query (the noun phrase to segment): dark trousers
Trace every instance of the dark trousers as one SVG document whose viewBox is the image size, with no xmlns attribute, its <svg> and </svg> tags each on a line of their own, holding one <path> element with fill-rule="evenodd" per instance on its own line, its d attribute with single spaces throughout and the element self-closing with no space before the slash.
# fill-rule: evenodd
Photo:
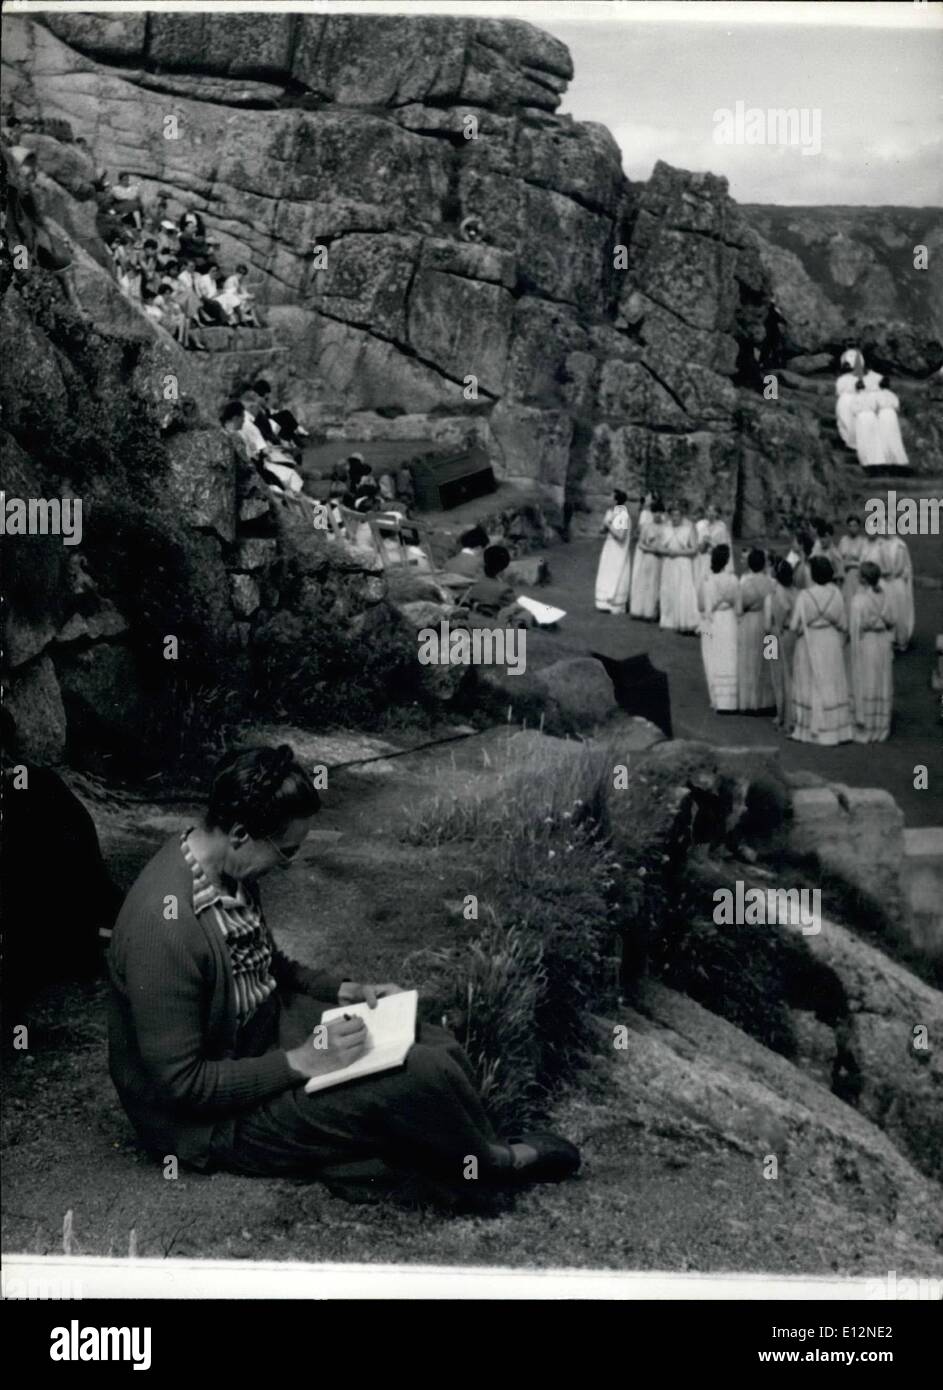
<svg viewBox="0 0 943 1390">
<path fill-rule="evenodd" d="M 227 316 L 221 304 L 215 299 L 206 298 L 201 301 L 200 308 L 201 315 L 208 324 L 225 326 L 228 322 Z"/>
<path fill-rule="evenodd" d="M 240 1117 L 231 1144 L 214 1145 L 213 1156 L 217 1165 L 248 1174 L 317 1176 L 325 1167 L 379 1158 L 393 1168 L 417 1170 L 461 1182 L 469 1158 L 474 1157 L 482 1174 L 494 1166 L 489 1147 L 496 1139 L 475 1085 L 470 1061 L 451 1033 L 423 1023 L 403 1067 L 338 1085 L 309 1096 L 300 1084 Z M 297 995 L 262 1010 L 251 1022 L 241 1050 L 244 1055 L 257 1055 L 273 1044 L 289 1049 L 299 1045 L 333 1004 Z"/>
</svg>

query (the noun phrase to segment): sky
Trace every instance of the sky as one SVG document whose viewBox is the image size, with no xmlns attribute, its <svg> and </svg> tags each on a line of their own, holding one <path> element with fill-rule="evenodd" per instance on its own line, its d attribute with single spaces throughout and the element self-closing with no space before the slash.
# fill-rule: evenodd
<svg viewBox="0 0 943 1390">
<path fill-rule="evenodd" d="M 784 24 L 568 20 L 557 7 L 534 5 L 533 19 L 568 45 L 576 74 L 560 108 L 580 120 L 598 121 L 609 127 L 621 148 L 626 175 L 645 180 L 658 157 L 680 167 L 726 175 L 737 201 L 788 204 L 940 205 L 943 198 L 943 27 L 914 13 L 913 23 L 891 28 Z M 805 144 L 819 152 L 804 154 L 799 144 L 753 143 L 741 143 L 717 144 L 723 110 L 735 114 L 738 101 L 748 108 L 806 108 Z M 755 124 L 756 135 L 769 135 L 766 116 Z M 920 7 L 904 4 L 895 8 L 907 13 Z"/>
</svg>

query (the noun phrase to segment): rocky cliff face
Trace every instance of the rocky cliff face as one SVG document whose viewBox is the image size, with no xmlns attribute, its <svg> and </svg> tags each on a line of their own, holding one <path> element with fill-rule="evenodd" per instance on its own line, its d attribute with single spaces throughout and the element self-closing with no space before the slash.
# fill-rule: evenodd
<svg viewBox="0 0 943 1390">
<path fill-rule="evenodd" d="M 819 430 L 820 402 L 800 392 L 810 358 L 854 341 L 861 318 L 842 324 L 850 299 L 822 282 L 824 264 L 873 311 L 890 367 L 921 375 L 938 363 L 939 307 L 915 320 L 919 294 L 899 297 L 883 268 L 905 228 L 880 229 L 862 251 L 858 211 L 834 213 L 835 228 L 798 213 L 783 225 L 772 210 L 738 208 L 721 178 L 658 166 L 646 185 L 628 183 L 610 132 L 555 113 L 573 68 L 563 45 L 527 23 L 475 19 L 273 15 L 50 15 L 6 22 L 6 87 L 16 102 L 68 122 L 107 169 L 131 169 L 152 193 L 166 192 L 172 212 L 197 207 L 218 236 L 223 260 L 246 259 L 263 282 L 275 346 L 216 357 L 211 378 L 220 395 L 243 372 L 263 366 L 315 424 L 352 438 L 403 437 L 454 443 L 475 437 L 489 449 L 501 477 L 538 484 L 548 500 L 579 514 L 598 507 L 613 486 L 685 493 L 696 506 L 709 496 L 753 529 L 768 524 L 781 500 L 784 474 L 799 500 L 815 506 L 836 490 L 832 439 Z M 754 349 L 767 350 L 772 299 L 788 316 L 801 383 L 768 402 L 755 389 Z M 895 339 L 887 326 L 891 306 L 904 325 Z M 745 363 L 754 375 L 753 390 L 742 386 Z M 64 195 L 63 222 L 76 220 Z"/>
<path fill-rule="evenodd" d="M 49 497 L 81 483 L 105 527 L 118 495 L 166 519 L 147 534 L 176 535 L 174 555 L 128 541 L 125 558 L 188 576 L 170 609 L 151 604 L 147 640 L 186 627 L 186 613 L 206 613 L 194 645 L 236 668 L 295 588 L 310 610 L 326 558 L 309 554 L 290 582 L 277 571 L 287 545 L 264 497 L 247 496 L 230 448 L 211 422 L 234 380 L 264 369 L 290 404 L 326 435 L 484 444 L 500 477 L 534 487 L 545 516 L 590 520 L 614 487 L 717 501 L 750 534 L 766 529 L 792 494 L 801 506 L 835 511 L 858 466 L 836 447 L 831 380 L 836 353 L 852 340 L 895 377 L 915 465 L 932 472 L 943 459 L 943 394 L 929 374 L 939 365 L 943 306 L 930 274 L 913 269 L 914 245 L 940 250 L 940 217 L 916 210 L 738 208 L 721 178 L 657 165 L 648 183 L 630 184 L 609 131 L 556 113 L 573 68 L 565 47 L 529 24 L 475 19 L 282 15 L 48 14 L 4 19 L 4 101 L 39 120 L 26 139 L 37 155 L 41 217 L 71 256 L 75 303 L 66 314 L 41 275 L 15 278 L 4 303 L 6 341 L 24 345 L 6 376 L 7 492 Z M 196 207 L 219 240 L 222 262 L 249 261 L 267 305 L 268 330 L 212 331 L 218 350 L 199 363 L 170 343 L 118 293 L 95 224 L 91 182 L 100 168 L 132 170 L 152 197 L 164 192 L 172 215 Z M 63 752 L 63 694 L 83 719 L 112 708 L 111 727 L 141 729 L 145 717 L 123 627 L 140 598 L 91 529 L 92 579 L 65 575 L 63 553 L 45 548 L 39 587 L 24 582 L 7 612 L 6 665 L 15 669 L 19 712 L 46 711 L 32 723 L 55 730 L 47 756 Z M 379 599 L 379 580 L 345 559 L 355 618 Z M 756 388 L 764 371 L 776 371 L 779 399 L 769 400 Z M 165 397 L 168 371 L 180 389 L 175 403 Z"/>
<path fill-rule="evenodd" d="M 363 660 L 355 644 L 365 622 L 386 628 L 378 660 L 385 682 L 413 649 L 403 628 L 403 649 L 396 652 L 396 614 L 383 603 L 385 589 L 376 557 L 337 541 L 330 545 L 289 507 L 277 505 L 233 440 L 204 414 L 208 383 L 185 352 L 124 301 L 112 276 L 95 258 L 104 248 L 72 239 L 67 214 L 81 211 L 94 169 L 89 158 L 60 134 L 38 137 L 48 161 L 69 167 L 75 206 L 58 207 L 56 181 L 43 175 L 35 191 L 24 182 L 4 149 L 0 168 L 0 199 L 7 215 L 0 267 L 0 331 L 6 354 L 0 384 L 2 479 L 5 499 L 52 499 L 52 527 L 45 517 L 39 534 L 19 534 L 9 522 L 2 544 L 3 590 L 2 638 L 3 698 L 15 717 L 21 754 L 45 762 L 113 757 L 137 775 L 205 752 L 253 707 L 253 691 L 269 690 L 262 704 L 285 707 L 291 680 L 300 681 L 307 701 L 324 704 L 324 684 L 340 685 Z M 57 511 L 66 497 L 75 509 L 60 536 Z M 54 268 L 64 247 L 73 255 L 67 277 Z"/>
</svg>

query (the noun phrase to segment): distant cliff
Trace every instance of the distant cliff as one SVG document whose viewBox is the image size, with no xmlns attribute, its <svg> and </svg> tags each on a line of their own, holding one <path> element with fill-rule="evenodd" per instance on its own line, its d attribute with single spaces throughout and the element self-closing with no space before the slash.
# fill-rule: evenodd
<svg viewBox="0 0 943 1390">
<path fill-rule="evenodd" d="M 787 321 L 790 353 L 834 352 L 852 340 L 859 345 L 879 370 L 922 378 L 943 364 L 943 278 L 938 267 L 943 255 L 943 212 L 940 208 L 780 207 L 741 205 L 744 213 L 761 238 L 761 255 L 771 279 L 776 302 Z M 926 269 L 915 268 L 921 247 L 926 249 Z"/>
</svg>

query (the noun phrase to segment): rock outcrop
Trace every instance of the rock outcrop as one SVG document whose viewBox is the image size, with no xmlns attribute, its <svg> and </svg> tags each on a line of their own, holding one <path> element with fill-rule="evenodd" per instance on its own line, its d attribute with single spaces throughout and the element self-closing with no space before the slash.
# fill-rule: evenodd
<svg viewBox="0 0 943 1390">
<path fill-rule="evenodd" d="M 939 363 L 939 305 L 917 316 L 917 291 L 900 292 L 892 306 L 903 327 L 877 334 L 890 302 L 885 262 L 905 234 L 905 218 L 885 218 L 862 251 L 866 210 L 843 210 L 812 236 L 805 212 L 784 223 L 771 210 L 738 208 L 722 178 L 658 165 L 645 185 L 626 181 L 615 141 L 605 128 L 556 114 L 573 67 L 565 46 L 527 23 L 469 18 L 276 15 L 95 15 L 64 13 L 6 20 L 5 86 L 18 106 L 67 123 L 107 169 L 130 168 L 150 194 L 166 193 L 171 214 L 193 207 L 203 212 L 226 261 L 245 259 L 260 279 L 274 345 L 215 353 L 207 375 L 217 393 L 262 366 L 296 407 L 324 432 L 364 440 L 397 432 L 432 442 L 476 441 L 486 447 L 501 478 L 526 483 L 576 524 L 616 486 L 713 500 L 759 530 L 784 506 L 782 478 L 799 506 L 842 501 L 827 400 L 783 383 L 780 400 L 767 401 L 759 390 L 761 365 L 785 368 L 788 353 L 833 371 L 835 351 L 857 335 L 887 370 L 923 377 Z M 59 187 L 63 223 L 82 242 L 67 160 L 37 148 L 40 168 Z M 940 459 L 940 429 L 920 424 L 920 464 Z M 905 406 L 905 438 L 927 394 L 922 388 Z M 789 320 L 783 343 L 772 329 L 774 298 Z M 918 233 L 935 247 L 940 227 L 923 217 Z"/>
<path fill-rule="evenodd" d="M 91 234 L 65 278 L 43 262 L 44 237 L 68 245 L 62 225 L 45 214 L 50 205 L 45 184 L 30 197 L 4 154 L 4 196 L 19 212 L 14 234 L 31 253 L 19 267 L 7 252 L 0 330 L 8 350 L 0 393 L 4 416 L 2 485 L 7 499 L 43 499 L 58 510 L 64 498 L 76 507 L 75 547 L 53 529 L 21 536 L 9 529 L 3 540 L 4 599 L 2 649 L 4 697 L 16 721 L 20 753 L 41 762 L 83 761 L 97 767 L 114 755 L 138 774 L 211 744 L 227 720 L 240 717 L 269 678 L 278 684 L 268 699 L 283 704 L 287 693 L 277 624 L 289 622 L 285 644 L 295 656 L 314 650 L 328 663 L 342 650 L 351 668 L 359 658 L 350 646 L 369 611 L 383 605 L 385 591 L 379 559 L 314 530 L 310 516 L 274 498 L 233 438 L 204 415 L 205 384 L 187 354 L 124 301 L 113 278 L 90 253 L 104 251 Z M 89 283 L 95 288 L 95 319 L 80 299 Z M 74 166 L 88 175 L 88 158 L 76 149 Z M 396 616 L 384 605 L 387 624 Z"/>
<path fill-rule="evenodd" d="M 883 1254 L 890 1265 L 908 1249 L 922 1265 L 937 1268 L 941 1237 L 938 1185 L 895 1147 L 895 1135 L 881 1132 L 867 1115 L 855 1111 L 812 1077 L 691 999 L 652 981 L 643 987 L 633 1009 L 620 1016 L 627 1034 L 616 1084 L 619 1101 L 617 1125 L 633 1124 L 654 1142 L 658 1136 L 683 1153 L 686 1143 L 703 1151 L 714 1143 L 751 1157 L 758 1186 L 766 1180 L 771 1191 L 782 1184 L 792 1197 L 796 1221 L 811 1230 L 831 1229 L 836 1220 L 841 1222 L 843 1249 L 853 1252 L 871 1223 L 883 1224 Z M 733 1193 L 724 1220 L 734 1224 L 740 1197 Z"/>
</svg>

